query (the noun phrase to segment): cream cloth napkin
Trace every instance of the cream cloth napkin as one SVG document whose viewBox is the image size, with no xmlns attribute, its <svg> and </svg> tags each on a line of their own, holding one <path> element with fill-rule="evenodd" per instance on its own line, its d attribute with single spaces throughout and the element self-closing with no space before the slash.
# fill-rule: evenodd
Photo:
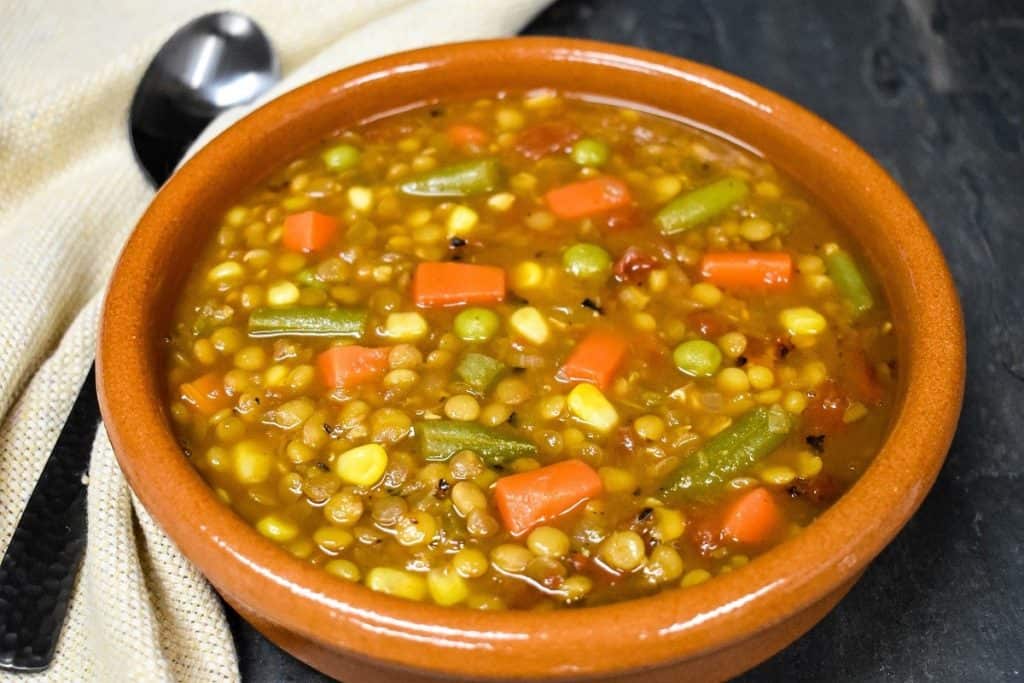
<svg viewBox="0 0 1024 683">
<path fill-rule="evenodd" d="M 45 2 L 0 0 L 0 418 L 0 546 L 5 548 L 93 357 L 102 291 L 122 245 L 153 194 L 133 160 L 127 137 L 126 114 L 134 88 L 159 45 L 181 24 L 205 12 L 231 7 L 258 20 L 279 51 L 284 79 L 270 97 L 333 70 L 388 53 L 431 44 L 515 34 L 548 0 L 253 0 L 216 3 L 205 0 L 106 0 Z M 106 681 L 234 681 L 239 677 L 233 642 L 215 594 L 130 494 L 102 429 L 93 449 L 88 498 L 88 548 L 53 666 L 41 675 L 3 675 L 1 680 Z M 222 115 L 202 138 L 200 145 L 250 109 Z"/>
</svg>

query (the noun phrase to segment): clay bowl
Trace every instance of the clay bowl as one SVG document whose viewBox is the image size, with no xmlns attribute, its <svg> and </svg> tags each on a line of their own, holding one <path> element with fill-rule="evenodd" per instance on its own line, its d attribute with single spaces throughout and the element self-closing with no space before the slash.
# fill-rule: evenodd
<svg viewBox="0 0 1024 683">
<path fill-rule="evenodd" d="M 152 203 L 126 247 L 112 280 L 103 316 L 99 354 L 99 386 L 105 424 L 126 477 L 143 504 L 184 553 L 242 615 L 274 642 L 317 668 L 349 682 L 534 678 L 553 680 L 677 681 L 723 679 L 755 665 L 797 638 L 827 613 L 917 509 L 941 467 L 956 425 L 964 380 L 964 337 L 957 295 L 940 251 L 915 208 L 891 178 L 858 146 L 820 119 L 770 91 L 715 69 L 656 53 L 594 42 L 540 37 L 449 45 L 395 55 L 340 71 L 282 96 L 231 127 L 177 172 Z M 234 197 L 333 131 L 384 112 L 427 101 L 543 86 L 625 101 L 671 113 L 748 143 L 804 185 L 849 230 L 882 278 L 899 338 L 899 391 L 891 428 L 880 454 L 856 485 L 804 532 L 734 572 L 696 587 L 607 606 L 550 612 L 477 612 L 402 601 L 335 578 L 294 558 L 265 539 L 218 501 L 176 445 L 163 404 L 162 337 L 169 328 L 169 314 L 192 263 Z"/>
</svg>

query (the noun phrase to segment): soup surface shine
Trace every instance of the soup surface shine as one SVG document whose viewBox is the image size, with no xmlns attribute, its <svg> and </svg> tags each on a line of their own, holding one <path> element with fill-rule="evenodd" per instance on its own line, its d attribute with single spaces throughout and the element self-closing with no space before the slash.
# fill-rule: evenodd
<svg viewBox="0 0 1024 683">
<path fill-rule="evenodd" d="M 885 434 L 895 379 L 895 341 L 884 300 L 852 245 L 808 195 L 756 154 L 672 119 L 545 91 L 435 104 L 349 129 L 284 167 L 227 211 L 183 290 L 167 346 L 168 407 L 184 451 L 225 504 L 290 553 L 338 577 L 402 598 L 482 609 L 537 609 L 600 604 L 692 585 L 730 571 L 803 529 L 851 485 L 870 462 Z"/>
</svg>

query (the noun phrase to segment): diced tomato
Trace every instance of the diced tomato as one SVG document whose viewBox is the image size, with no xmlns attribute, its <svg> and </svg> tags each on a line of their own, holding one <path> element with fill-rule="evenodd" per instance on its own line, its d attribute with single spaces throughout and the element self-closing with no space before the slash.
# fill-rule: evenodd
<svg viewBox="0 0 1024 683">
<path fill-rule="evenodd" d="M 803 425 L 806 432 L 810 434 L 832 434 L 842 431 L 846 426 L 843 420 L 843 415 L 850 402 L 848 398 L 831 379 L 818 386 L 815 391 L 815 395 L 808 404 L 803 414 Z"/>
<path fill-rule="evenodd" d="M 657 259 L 636 247 L 629 247 L 616 262 L 613 271 L 616 278 L 620 281 L 638 283 L 645 281 L 649 271 L 657 267 L 658 263 Z"/>
<path fill-rule="evenodd" d="M 694 328 L 703 338 L 716 338 L 724 334 L 729 330 L 730 326 L 727 320 L 719 315 L 709 311 L 698 311 L 691 314 L 687 317 L 690 327 Z"/>
<path fill-rule="evenodd" d="M 563 121 L 549 121 L 532 126 L 522 131 L 516 139 L 515 150 L 530 160 L 538 160 L 549 154 L 568 151 L 570 145 L 582 135 L 578 127 Z"/>
</svg>

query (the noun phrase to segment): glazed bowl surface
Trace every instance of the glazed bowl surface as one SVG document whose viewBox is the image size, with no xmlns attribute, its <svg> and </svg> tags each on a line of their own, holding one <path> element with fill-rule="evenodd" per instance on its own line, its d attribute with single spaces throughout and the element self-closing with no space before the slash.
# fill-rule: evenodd
<svg viewBox="0 0 1024 683">
<path fill-rule="evenodd" d="M 940 469 L 956 426 L 964 381 L 964 336 L 957 294 L 938 246 L 911 202 L 875 161 L 841 133 L 797 105 L 765 89 L 712 68 L 657 53 L 594 42 L 552 38 L 523 38 L 447 45 L 394 55 L 339 71 L 282 96 L 235 124 L 191 159 L 158 194 L 128 242 L 113 277 L 104 307 L 98 356 L 100 397 L 106 427 L 125 476 L 142 503 L 179 547 L 232 605 L 271 639 L 318 668 L 348 681 L 469 679 L 634 680 L 723 679 L 751 667 L 798 637 L 827 613 L 918 508 Z M 347 126 L 420 103 L 544 87 L 664 113 L 717 132 L 758 152 L 806 188 L 856 240 L 882 280 L 899 340 L 899 385 L 892 423 L 881 451 L 857 484 L 805 531 L 736 571 L 693 588 L 668 590 L 651 597 L 598 607 L 546 612 L 478 612 L 399 600 L 333 577 L 277 548 L 222 504 L 185 457 L 173 436 L 164 402 L 162 346 L 172 310 L 192 265 L 232 201 L 280 166 Z"/>
</svg>

